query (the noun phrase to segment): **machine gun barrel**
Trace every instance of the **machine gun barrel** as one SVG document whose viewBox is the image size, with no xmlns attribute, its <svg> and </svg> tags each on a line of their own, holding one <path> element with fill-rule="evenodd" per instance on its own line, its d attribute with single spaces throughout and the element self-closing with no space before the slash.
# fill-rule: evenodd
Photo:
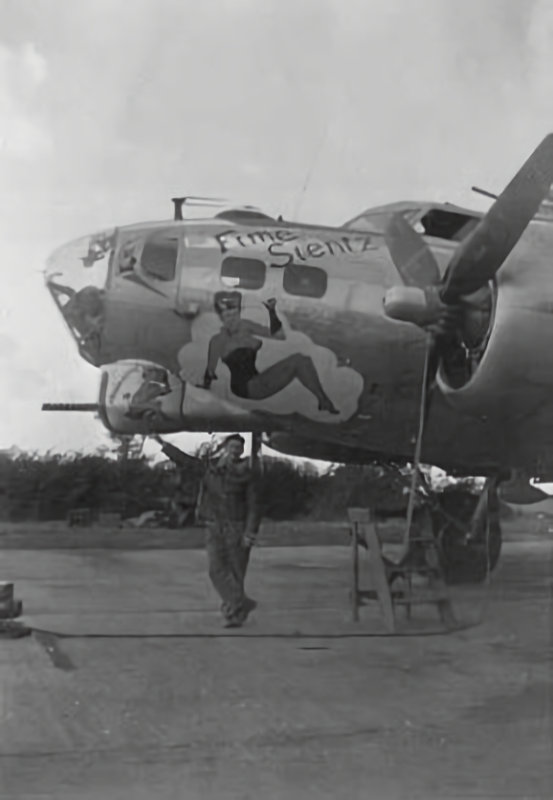
<svg viewBox="0 0 553 800">
<path fill-rule="evenodd" d="M 91 412 L 99 412 L 99 405 L 96 403 L 43 403 L 42 408 L 43 411 L 68 411 Z"/>
</svg>

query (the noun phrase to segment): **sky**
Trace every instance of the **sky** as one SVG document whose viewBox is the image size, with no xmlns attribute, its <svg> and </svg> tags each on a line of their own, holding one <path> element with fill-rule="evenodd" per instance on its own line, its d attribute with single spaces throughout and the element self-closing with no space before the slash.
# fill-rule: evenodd
<svg viewBox="0 0 553 800">
<path fill-rule="evenodd" d="M 44 285 L 42 272 L 46 256 L 61 243 L 86 233 L 136 221 L 172 217 L 170 197 L 180 193 L 223 196 L 304 221 L 338 225 L 369 206 L 404 199 L 447 200 L 475 208 L 487 208 L 489 201 L 469 191 L 474 184 L 499 192 L 546 133 L 553 130 L 553 2 L 547 0 L 298 0 L 0 0 L 0 266 L 3 288 L 0 310 L 0 362 L 4 368 L 0 391 L 0 449 L 14 446 L 44 452 L 89 451 L 106 442 L 102 427 L 92 416 L 41 412 L 43 401 L 96 401 L 100 374 L 80 357 Z M 186 446 L 192 438 L 174 437 Z"/>
</svg>

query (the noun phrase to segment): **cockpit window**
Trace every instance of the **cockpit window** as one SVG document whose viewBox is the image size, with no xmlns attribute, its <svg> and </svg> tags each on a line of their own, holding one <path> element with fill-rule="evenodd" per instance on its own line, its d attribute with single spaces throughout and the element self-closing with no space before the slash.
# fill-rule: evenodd
<svg viewBox="0 0 553 800">
<path fill-rule="evenodd" d="M 422 227 L 422 233 L 428 236 L 455 241 L 460 241 L 466 237 L 476 226 L 480 219 L 479 217 L 441 209 L 431 209 L 425 214 L 421 218 L 419 223 Z"/>
<path fill-rule="evenodd" d="M 223 260 L 221 267 L 221 282 L 227 286 L 253 290 L 262 288 L 265 282 L 266 266 L 263 261 L 255 259 L 236 257 L 229 256 Z"/>
<path fill-rule="evenodd" d="M 396 212 L 390 211 L 383 212 L 365 213 L 346 223 L 344 227 L 351 228 L 357 230 L 365 230 L 374 233 L 384 234 L 393 217 Z"/>
<path fill-rule="evenodd" d="M 142 271 L 147 275 L 161 281 L 171 281 L 175 279 L 178 254 L 178 246 L 179 242 L 177 237 L 159 233 L 152 236 L 145 241 L 140 262 Z"/>
<path fill-rule="evenodd" d="M 398 203 L 367 211 L 347 223 L 343 227 L 365 230 L 385 235 L 389 224 L 396 215 L 401 214 L 415 230 L 423 235 L 459 242 L 466 238 L 479 223 L 480 216 L 476 214 L 465 213 L 461 210 L 450 210 L 446 207 L 431 208 L 427 210 L 423 207 Z"/>
</svg>

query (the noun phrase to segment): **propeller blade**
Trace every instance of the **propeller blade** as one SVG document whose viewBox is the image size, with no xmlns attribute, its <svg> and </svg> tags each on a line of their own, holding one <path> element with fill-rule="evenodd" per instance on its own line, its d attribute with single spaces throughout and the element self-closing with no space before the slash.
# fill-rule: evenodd
<svg viewBox="0 0 553 800">
<path fill-rule="evenodd" d="M 553 182 L 553 134 L 548 134 L 493 204 L 467 241 L 455 253 L 448 267 L 440 294 L 444 303 L 455 304 L 461 296 L 474 292 L 486 284 L 496 274 L 534 216 L 548 193 Z"/>
<path fill-rule="evenodd" d="M 385 234 L 385 240 L 393 262 L 401 276 L 405 285 L 423 288 L 439 283 L 441 276 L 434 255 L 421 236 L 415 231 L 401 214 L 395 214 L 387 227 Z"/>
</svg>

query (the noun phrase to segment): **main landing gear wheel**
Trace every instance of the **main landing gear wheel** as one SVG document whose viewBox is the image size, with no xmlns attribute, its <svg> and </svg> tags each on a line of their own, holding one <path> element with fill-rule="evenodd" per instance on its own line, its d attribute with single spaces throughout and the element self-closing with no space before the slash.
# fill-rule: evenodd
<svg viewBox="0 0 553 800">
<path fill-rule="evenodd" d="M 502 535 L 498 517 L 499 505 L 497 492 L 490 488 L 487 492 L 487 502 L 481 498 L 465 490 L 455 489 L 442 493 L 438 498 L 437 504 L 432 513 L 433 531 L 439 543 L 446 580 L 449 584 L 472 583 L 482 582 L 497 565 L 501 551 Z"/>
</svg>

